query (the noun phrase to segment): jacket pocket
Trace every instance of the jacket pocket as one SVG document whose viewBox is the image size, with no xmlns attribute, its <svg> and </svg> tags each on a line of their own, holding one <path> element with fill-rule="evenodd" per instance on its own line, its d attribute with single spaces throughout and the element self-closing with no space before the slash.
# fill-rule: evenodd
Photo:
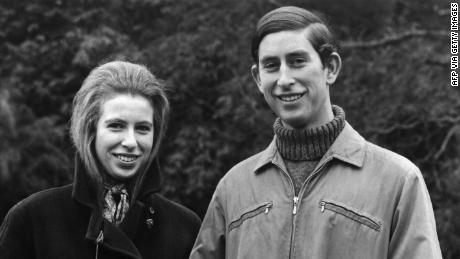
<svg viewBox="0 0 460 259">
<path fill-rule="evenodd" d="M 244 213 L 237 219 L 233 221 L 229 224 L 228 231 L 229 232 L 234 229 L 240 226 L 246 220 L 254 217 L 260 214 L 265 213 L 263 214 L 268 214 L 270 209 L 273 207 L 273 203 L 271 200 L 270 202 L 266 202 L 258 205 Z"/>
<path fill-rule="evenodd" d="M 382 224 L 377 220 L 371 217 L 372 216 L 363 215 L 363 213 L 358 213 L 356 210 L 342 204 L 335 202 L 322 199 L 320 203 L 321 212 L 328 210 L 344 216 L 348 218 L 364 225 L 368 227 L 377 231 L 381 231 L 382 227 Z"/>
</svg>

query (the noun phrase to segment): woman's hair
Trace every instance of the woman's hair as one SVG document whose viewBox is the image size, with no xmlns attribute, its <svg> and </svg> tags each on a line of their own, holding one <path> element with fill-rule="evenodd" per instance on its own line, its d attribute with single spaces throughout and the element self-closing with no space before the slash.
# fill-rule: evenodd
<svg viewBox="0 0 460 259">
<path fill-rule="evenodd" d="M 94 150 L 94 145 L 96 133 L 96 127 L 101 115 L 101 108 L 105 101 L 117 94 L 124 94 L 139 95 L 144 97 L 149 100 L 153 108 L 153 146 L 146 167 L 150 165 L 156 156 L 165 133 L 169 114 L 169 103 L 165 93 L 164 86 L 145 66 L 122 61 L 114 61 L 102 65 L 93 69 L 84 81 L 81 87 L 74 97 L 70 131 L 73 142 L 92 180 L 97 183 L 102 181 L 102 175 L 99 171 L 98 162 Z"/>
<path fill-rule="evenodd" d="M 252 39 L 251 50 L 253 60 L 257 65 L 259 61 L 258 52 L 260 43 L 266 35 L 282 31 L 291 31 L 304 29 L 308 27 L 310 28 L 308 39 L 321 58 L 322 64 L 326 64 L 331 53 L 336 52 L 338 48 L 336 41 L 326 21 L 321 14 L 316 14 L 299 7 L 287 6 L 275 9 L 264 15 L 259 21 Z"/>
</svg>

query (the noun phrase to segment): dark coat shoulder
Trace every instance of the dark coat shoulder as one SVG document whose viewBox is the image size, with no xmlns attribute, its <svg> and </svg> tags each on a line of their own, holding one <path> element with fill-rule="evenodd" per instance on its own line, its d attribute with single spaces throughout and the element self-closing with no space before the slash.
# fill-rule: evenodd
<svg viewBox="0 0 460 259">
<path fill-rule="evenodd" d="M 93 232 L 90 222 L 94 217 L 93 208 L 79 202 L 72 198 L 72 185 L 45 190 L 31 195 L 17 204 L 9 211 L 0 228 L 0 255 L 1 259 L 18 258 L 94 258 L 96 250 L 96 244 L 94 239 L 89 233 L 100 233 L 96 228 Z M 99 258 L 171 258 L 184 259 L 188 257 L 200 226 L 200 219 L 190 210 L 155 193 L 150 193 L 131 206 L 127 217 L 119 228 L 105 221 L 104 228 L 104 239 L 99 248 Z"/>
</svg>

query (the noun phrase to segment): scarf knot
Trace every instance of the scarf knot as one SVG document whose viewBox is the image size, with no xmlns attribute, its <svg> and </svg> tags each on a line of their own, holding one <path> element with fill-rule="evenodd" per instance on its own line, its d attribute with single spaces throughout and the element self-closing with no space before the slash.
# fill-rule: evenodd
<svg viewBox="0 0 460 259">
<path fill-rule="evenodd" d="M 104 204 L 103 217 L 108 220 L 108 221 L 117 225 L 121 223 L 129 210 L 128 193 L 125 184 L 119 184 L 111 187 L 107 187 L 107 191 L 104 198 Z"/>
</svg>

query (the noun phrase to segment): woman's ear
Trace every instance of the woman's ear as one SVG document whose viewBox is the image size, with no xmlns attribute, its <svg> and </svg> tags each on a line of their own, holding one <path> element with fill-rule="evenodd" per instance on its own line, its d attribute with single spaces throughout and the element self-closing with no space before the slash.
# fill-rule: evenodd
<svg viewBox="0 0 460 259">
<path fill-rule="evenodd" d="M 253 79 L 257 85 L 259 89 L 259 91 L 263 93 L 261 86 L 260 75 L 259 76 L 258 66 L 255 64 L 253 64 L 251 68 L 251 74 Z"/>
<path fill-rule="evenodd" d="M 332 85 L 336 80 L 339 74 L 342 65 L 340 55 L 336 52 L 332 52 L 334 53 L 331 53 L 328 59 L 326 64 L 325 64 L 327 72 L 326 78 L 326 82 L 328 85 Z"/>
</svg>

